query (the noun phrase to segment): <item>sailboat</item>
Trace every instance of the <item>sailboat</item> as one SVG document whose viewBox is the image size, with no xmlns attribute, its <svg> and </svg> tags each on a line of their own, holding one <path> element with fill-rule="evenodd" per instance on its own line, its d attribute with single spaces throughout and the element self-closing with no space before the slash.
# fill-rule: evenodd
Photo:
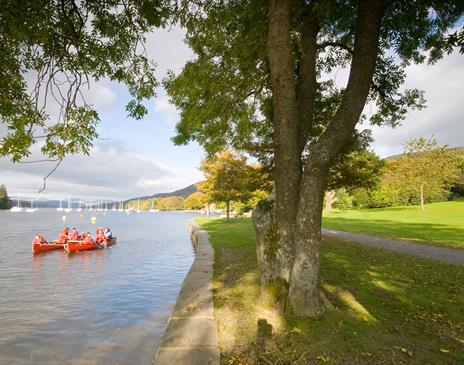
<svg viewBox="0 0 464 365">
<path fill-rule="evenodd" d="M 60 197 L 60 206 L 55 210 L 59 211 L 63 211 L 64 210 L 62 206 L 62 200 Z"/>
<path fill-rule="evenodd" d="M 20 199 L 19 194 L 18 192 L 17 204 L 18 205 L 13 207 L 9 210 L 12 212 L 20 212 L 22 211 L 22 207 L 20 205 Z"/>
<path fill-rule="evenodd" d="M 33 202 L 33 198 L 31 198 L 31 205 L 29 209 L 28 207 L 25 211 L 29 213 L 32 213 L 38 210 L 38 208 L 34 208 Z"/>
<path fill-rule="evenodd" d="M 114 201 L 112 204 L 112 209 L 110 210 L 115 211 L 117 210 L 116 205 L 116 204 Z"/>
<path fill-rule="evenodd" d="M 150 210 L 148 211 L 151 212 L 159 212 L 159 210 L 154 208 L 154 203 L 152 200 L 152 205 Z"/>
<path fill-rule="evenodd" d="M 70 212 L 72 211 L 72 207 L 71 198 L 68 198 L 68 207 L 63 210 L 66 212 Z"/>
<path fill-rule="evenodd" d="M 78 208 L 75 210 L 78 212 L 82 211 L 82 200 L 80 196 L 79 201 Z"/>
</svg>

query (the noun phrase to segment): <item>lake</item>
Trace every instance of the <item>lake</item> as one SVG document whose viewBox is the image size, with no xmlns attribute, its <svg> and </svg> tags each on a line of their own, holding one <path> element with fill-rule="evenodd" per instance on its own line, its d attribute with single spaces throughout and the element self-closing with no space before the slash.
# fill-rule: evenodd
<svg viewBox="0 0 464 365">
<path fill-rule="evenodd" d="M 63 364 L 95 365 L 114 364 L 151 364 L 171 311 L 182 283 L 194 259 L 194 251 L 188 234 L 187 221 L 196 214 L 177 212 L 144 212 L 127 214 L 123 212 L 71 212 L 67 214 L 50 209 L 42 209 L 35 213 L 0 211 L 0 337 L 0 364 L 16 365 Z M 117 239 L 117 244 L 111 248 L 68 255 L 64 250 L 47 252 L 33 256 L 30 242 L 37 233 L 50 240 L 55 238 L 64 225 L 91 232 L 94 238 L 96 226 L 110 227 Z M 91 223 L 91 217 L 96 217 L 96 225 Z"/>
</svg>

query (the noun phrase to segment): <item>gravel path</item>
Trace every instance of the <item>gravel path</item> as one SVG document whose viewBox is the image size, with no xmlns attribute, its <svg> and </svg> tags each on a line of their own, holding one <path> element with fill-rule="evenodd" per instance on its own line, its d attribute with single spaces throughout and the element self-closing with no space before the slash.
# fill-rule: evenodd
<svg viewBox="0 0 464 365">
<path fill-rule="evenodd" d="M 370 236 L 363 234 L 332 230 L 328 229 L 322 229 L 322 235 L 341 239 L 349 241 L 354 241 L 364 245 L 370 246 L 402 253 L 426 258 L 452 264 L 464 265 L 464 250 L 445 247 L 441 247 L 403 240 L 398 240 L 387 238 Z"/>
</svg>

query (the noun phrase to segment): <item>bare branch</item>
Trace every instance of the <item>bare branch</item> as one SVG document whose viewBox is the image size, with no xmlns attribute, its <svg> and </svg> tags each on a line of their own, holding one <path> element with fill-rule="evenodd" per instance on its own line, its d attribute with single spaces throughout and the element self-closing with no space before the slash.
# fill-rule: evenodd
<svg viewBox="0 0 464 365">
<path fill-rule="evenodd" d="M 43 179 L 43 184 L 42 188 L 40 188 L 38 192 L 41 193 L 46 189 L 46 181 L 48 177 L 56 171 L 56 170 L 60 165 L 62 161 L 62 158 L 60 158 L 57 163 L 54 167 Z"/>
</svg>

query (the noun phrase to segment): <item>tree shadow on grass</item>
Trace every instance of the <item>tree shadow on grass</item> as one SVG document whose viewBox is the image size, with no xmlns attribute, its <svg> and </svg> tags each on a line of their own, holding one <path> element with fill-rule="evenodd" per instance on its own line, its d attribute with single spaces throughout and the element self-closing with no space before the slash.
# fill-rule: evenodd
<svg viewBox="0 0 464 365">
<path fill-rule="evenodd" d="M 226 240 L 240 237 L 240 230 L 252 229 L 251 223 L 245 221 L 228 224 L 224 233 L 219 221 L 208 228 L 215 248 L 215 315 L 218 320 L 223 363 L 234 364 L 286 363 L 290 364 L 327 363 L 371 364 L 410 363 L 464 363 L 463 343 L 464 339 L 464 267 L 448 265 L 358 245 L 341 245 L 335 240 L 324 239 L 321 250 L 321 274 L 322 288 L 336 308 L 319 319 L 305 319 L 280 316 L 275 312 L 260 292 L 254 240 L 254 235 L 250 235 L 240 243 Z M 262 343 L 258 337 L 257 320 L 265 320 L 272 328 L 272 338 Z"/>
</svg>

